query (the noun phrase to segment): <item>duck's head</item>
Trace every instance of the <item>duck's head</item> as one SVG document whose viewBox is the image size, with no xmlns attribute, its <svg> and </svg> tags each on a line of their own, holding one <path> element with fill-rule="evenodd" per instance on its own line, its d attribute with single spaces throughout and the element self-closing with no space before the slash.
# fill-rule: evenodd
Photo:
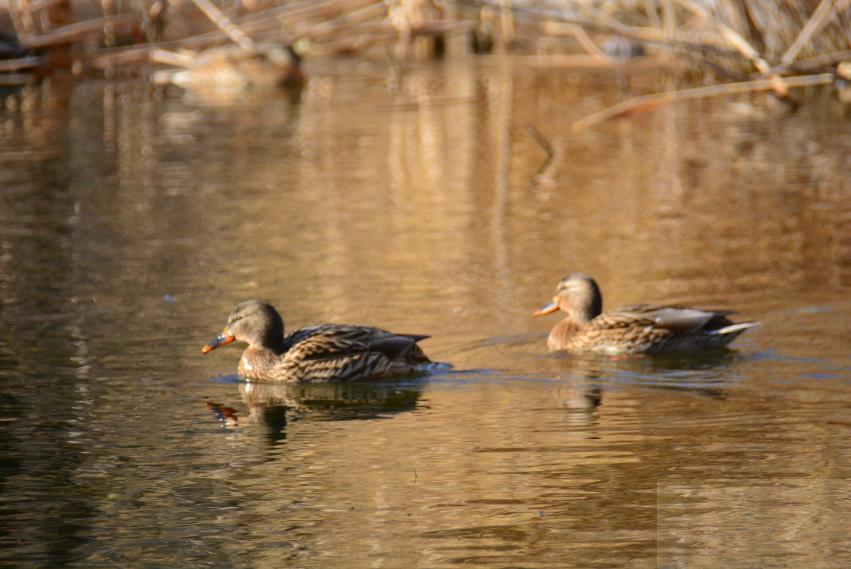
<svg viewBox="0 0 851 569">
<path fill-rule="evenodd" d="M 602 311 L 602 297 L 596 282 L 589 276 L 582 273 L 575 273 L 565 278 L 558 284 L 553 301 L 535 311 L 533 315 L 538 316 L 550 313 L 560 309 L 568 313 L 576 322 L 583 324 L 598 316 Z"/>
<path fill-rule="evenodd" d="M 202 352 L 206 353 L 223 345 L 236 341 L 245 342 L 252 346 L 263 347 L 278 351 L 283 342 L 284 326 L 282 318 L 274 308 L 269 303 L 259 300 L 250 300 L 238 304 L 229 315 L 227 324 L 223 332 L 212 341 L 202 348 Z"/>
</svg>

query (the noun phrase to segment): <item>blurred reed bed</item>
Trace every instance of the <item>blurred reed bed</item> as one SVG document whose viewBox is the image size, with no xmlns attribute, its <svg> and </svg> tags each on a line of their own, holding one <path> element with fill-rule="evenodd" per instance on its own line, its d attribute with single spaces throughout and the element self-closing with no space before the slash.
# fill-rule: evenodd
<svg viewBox="0 0 851 569">
<path fill-rule="evenodd" d="M 301 0 L 287 3 L 277 0 L 227 0 L 214 5 L 210 0 L 103 0 L 99 3 L 80 0 L 0 0 L 0 16 L 5 16 L 10 30 L 0 47 L 0 85 L 29 84 L 47 75 L 97 73 L 150 73 L 155 81 L 191 88 L 189 72 L 214 81 L 235 81 L 234 92 L 265 84 L 276 86 L 296 83 L 300 58 L 343 54 L 388 56 L 397 72 L 410 60 L 491 53 L 512 54 L 536 65 L 591 67 L 644 69 L 661 67 L 677 70 L 682 77 L 716 85 L 636 99 L 576 126 L 581 129 L 612 116 L 653 108 L 673 100 L 752 90 L 769 90 L 784 98 L 795 87 L 833 83 L 843 89 L 851 78 L 851 0 L 383 0 Z M 152 63 L 172 66 L 165 70 L 139 65 Z"/>
</svg>

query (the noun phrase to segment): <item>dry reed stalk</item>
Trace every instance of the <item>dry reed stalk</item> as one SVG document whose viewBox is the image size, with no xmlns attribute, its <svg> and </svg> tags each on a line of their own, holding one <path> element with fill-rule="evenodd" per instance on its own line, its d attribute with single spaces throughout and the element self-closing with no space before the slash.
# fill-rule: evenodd
<svg viewBox="0 0 851 569">
<path fill-rule="evenodd" d="M 678 54 L 693 58 L 730 76 L 741 74 L 725 65 L 703 56 L 706 52 L 717 57 L 742 57 L 753 65 L 761 75 L 774 81 L 774 90 L 782 97 L 788 89 L 782 76 L 794 71 L 815 68 L 815 62 L 796 66 L 793 61 L 801 49 L 817 40 L 824 43 L 828 35 L 825 28 L 836 22 L 830 31 L 840 34 L 829 41 L 840 49 L 851 44 L 851 13 L 847 10 L 851 0 L 825 0 L 811 15 L 806 8 L 807 0 L 785 0 L 780 5 L 772 0 L 749 0 L 745 3 L 735 0 L 730 3 L 713 5 L 731 18 L 733 23 L 726 24 L 710 13 L 705 4 L 696 0 L 675 0 L 696 18 L 681 25 L 677 23 L 671 0 L 656 0 L 662 9 L 662 29 L 628 27 L 589 4 L 582 4 L 583 12 L 591 15 L 592 19 L 578 18 L 557 0 L 556 7 L 560 10 L 562 23 L 552 22 L 554 14 L 525 7 L 512 7 L 516 13 L 536 18 L 540 21 L 545 34 L 576 35 L 568 24 L 576 24 L 588 30 L 616 32 L 624 36 L 678 48 Z M 788 46 L 782 60 L 764 56 L 743 34 L 751 35 L 759 46 L 784 44 Z M 504 6 L 497 0 L 455 0 L 467 5 L 497 9 Z M 708 23 L 718 34 L 716 38 L 697 31 L 687 32 L 688 28 L 695 28 L 698 22 Z M 835 63 L 840 58 L 831 56 L 826 62 Z M 657 22 L 658 18 L 647 15 L 649 21 Z"/>
<path fill-rule="evenodd" d="M 178 53 L 161 49 L 155 49 L 150 54 L 151 61 L 164 64 L 171 65 L 178 67 L 184 67 L 190 64 L 195 58 L 196 54 Z"/>
<path fill-rule="evenodd" d="M 398 31 L 398 37 L 396 41 L 396 50 L 393 56 L 396 60 L 396 65 L 406 59 L 407 51 L 407 47 L 411 39 L 411 32 L 412 24 L 410 18 L 410 9 L 409 7 L 413 0 L 402 0 L 400 7 L 390 14 L 394 26 Z"/>
<path fill-rule="evenodd" d="M 320 2 L 316 5 L 311 5 L 298 9 L 275 15 L 274 19 L 280 21 L 285 21 L 288 23 L 292 23 L 312 18 L 327 17 L 348 10 L 355 10 L 369 5 L 376 4 L 375 0 L 331 0 L 324 2 Z"/>
<path fill-rule="evenodd" d="M 387 13 L 387 6 L 382 2 L 378 2 L 325 22 L 304 30 L 299 30 L 299 35 L 306 37 L 313 37 L 314 34 L 322 34 L 337 27 L 342 28 L 346 24 L 354 24 L 380 16 L 385 16 Z"/>
<path fill-rule="evenodd" d="M 578 17 L 578 14 L 575 7 L 567 0 L 556 0 L 556 3 L 563 17 L 567 20 Z"/>
<path fill-rule="evenodd" d="M 150 54 L 159 49 L 165 50 L 182 48 L 186 49 L 195 48 L 201 48 L 213 43 L 220 41 L 227 37 L 223 32 L 218 31 L 212 33 L 173 41 L 123 48 L 114 48 L 106 50 L 102 53 L 98 53 L 89 57 L 89 64 L 96 69 L 102 69 L 122 64 L 137 63 L 142 63 L 150 60 Z"/>
<path fill-rule="evenodd" d="M 104 28 L 110 26 L 114 28 L 127 26 L 136 29 L 139 25 L 139 18 L 131 13 L 99 18 L 65 26 L 54 31 L 22 41 L 21 45 L 27 49 L 31 49 L 64 43 L 98 31 L 104 32 Z"/>
<path fill-rule="evenodd" d="M 196 5 L 227 35 L 244 50 L 249 51 L 253 51 L 257 49 L 255 42 L 249 37 L 237 26 L 209 0 L 193 0 Z"/>
<path fill-rule="evenodd" d="M 0 85 L 5 86 L 13 86 L 26 85 L 32 78 L 32 76 L 28 74 L 5 74 L 0 76 Z"/>
<path fill-rule="evenodd" d="M 394 43 L 398 40 L 399 34 L 398 29 L 387 24 L 383 24 L 375 27 L 373 32 L 361 33 L 355 38 L 340 39 L 312 47 L 310 51 L 312 55 L 320 56 L 359 51 L 367 47 Z M 437 25 L 430 25 L 411 30 L 411 38 L 434 35 L 441 35 L 474 31 L 479 25 L 475 22 L 467 21 L 465 22 L 448 22 Z"/>
<path fill-rule="evenodd" d="M 387 12 L 384 3 L 369 0 L 366 7 L 305 29 L 299 30 L 298 34 L 291 37 L 282 36 L 281 31 L 257 35 L 267 35 L 272 39 L 284 40 L 284 43 L 292 43 L 301 38 L 312 38 L 335 34 L 356 33 L 360 35 L 373 33 L 393 34 L 397 33 L 391 25 L 379 23 L 371 24 L 354 24 L 350 23 L 382 15 Z M 224 36 L 223 32 L 217 31 L 169 42 L 162 42 L 153 46 L 141 46 L 133 48 L 126 48 L 121 52 L 112 52 L 95 56 L 92 60 L 93 67 L 101 68 L 119 63 L 140 62 L 146 59 L 157 49 L 168 50 L 180 48 L 201 48 L 221 40 Z M 448 26 L 446 22 L 437 22 L 438 26 L 413 33 L 416 35 L 426 35 L 440 32 L 464 31 L 474 28 L 475 24 L 471 22 L 463 23 L 459 26 L 454 21 Z M 237 28 L 243 31 L 247 28 L 260 30 L 266 28 L 276 27 L 281 24 L 273 18 L 258 19 L 254 17 L 251 23 Z M 338 45 L 347 47 L 332 46 L 331 53 L 351 49 L 353 45 L 352 40 L 344 40 Z M 365 3 L 361 0 L 337 2 L 337 6 L 358 6 Z M 302 8 L 312 10 L 316 7 L 314 2 L 302 2 Z M 376 43 L 373 38 L 365 42 L 362 37 L 359 41 L 365 45 Z M 318 54 L 328 51 L 321 46 L 312 51 Z M 377 43 L 383 43 L 383 38 L 379 38 Z M 301 15 L 306 15 L 308 11 L 302 11 Z M 314 10 L 310 15 L 317 15 Z M 168 63 L 168 56 L 163 62 Z M 279 17 L 285 16 L 279 13 Z"/>
<path fill-rule="evenodd" d="M 100 69 L 120 64 L 133 63 L 141 63 L 148 60 L 151 53 L 158 49 L 166 50 L 181 49 L 200 49 L 219 42 L 228 37 L 223 31 L 210 32 L 177 40 L 156 43 L 152 44 L 129 47 L 108 49 L 105 53 L 99 53 L 90 57 L 90 64 L 95 68 Z M 295 43 L 302 36 L 286 36 L 279 32 L 275 32 L 267 39 L 276 39 L 285 44 Z"/>
<path fill-rule="evenodd" d="M 798 71 L 802 71 L 830 65 L 834 65 L 842 61 L 851 60 L 851 50 L 846 50 L 846 51 L 831 53 L 791 63 L 792 68 Z"/>
<path fill-rule="evenodd" d="M 475 30 L 478 26 L 477 22 L 469 21 L 455 21 L 449 20 L 443 21 L 439 20 L 431 22 L 413 30 L 413 35 L 417 37 L 421 36 L 440 35 L 453 33 L 468 32 Z"/>
<path fill-rule="evenodd" d="M 50 58 L 43 56 L 39 56 L 35 57 L 27 57 L 9 60 L 4 60 L 0 61 L 0 72 L 12 71 L 22 69 L 38 67 L 48 62 Z"/>
<path fill-rule="evenodd" d="M 651 29 L 661 30 L 663 25 L 660 19 L 652 0 L 643 0 L 644 9 Z"/>
<path fill-rule="evenodd" d="M 285 43 L 293 43 L 304 36 L 300 33 L 295 37 L 285 39 L 281 38 L 282 33 L 280 29 L 282 25 L 286 24 L 291 27 L 297 22 L 331 14 L 336 14 L 346 8 L 356 10 L 351 14 L 345 14 L 336 18 L 342 21 L 361 21 L 373 15 L 380 15 L 386 12 L 386 6 L 381 2 L 376 3 L 375 0 L 333 0 L 326 2 L 322 2 L 315 0 L 308 0 L 296 4 L 266 11 L 261 13 L 234 20 L 242 31 L 254 35 L 270 30 L 277 30 L 277 39 Z M 219 41 L 220 36 L 218 31 L 198 36 L 194 36 L 190 43 L 195 47 Z M 372 14 L 357 11 L 362 8 L 366 10 L 373 10 Z M 208 42 L 201 38 L 209 38 Z"/>
<path fill-rule="evenodd" d="M 608 25 L 595 23 L 580 19 L 573 19 L 569 21 L 559 22 L 546 21 L 541 23 L 541 30 L 544 35 L 569 36 L 575 36 L 575 29 L 578 28 L 583 30 L 587 27 L 593 29 L 621 33 L 625 36 L 637 39 L 647 39 L 657 41 L 667 41 L 666 37 L 659 33 L 654 31 L 643 29 L 632 29 L 628 28 L 621 30 L 622 26 L 615 28 Z"/>
<path fill-rule="evenodd" d="M 774 89 L 776 84 L 770 79 L 727 84 L 642 96 L 634 98 L 583 119 L 574 124 L 574 131 L 579 132 L 611 118 L 644 112 L 675 102 L 713 96 L 751 92 Z M 786 78 L 786 84 L 791 88 L 830 84 L 836 79 L 832 73 L 794 77 Z"/>
<path fill-rule="evenodd" d="M 402 0 L 398 3 L 389 7 L 388 19 L 398 31 L 398 39 L 394 56 L 400 61 L 405 61 L 409 45 L 414 37 L 420 37 L 424 34 L 414 35 L 413 30 L 421 30 L 431 22 L 439 20 L 443 17 L 443 8 L 439 6 L 432 0 Z M 429 44 L 423 40 L 417 40 L 412 43 L 417 56 L 424 56 L 429 50 Z"/>
<path fill-rule="evenodd" d="M 580 45 L 591 55 L 603 61 L 609 61 L 611 59 L 603 50 L 596 46 L 581 26 L 574 24 L 565 24 L 564 32 L 576 38 Z"/>
<path fill-rule="evenodd" d="M 817 31 L 826 23 L 825 20 L 829 15 L 836 16 L 851 4 L 851 0 L 822 0 L 793 43 L 782 57 L 780 61 L 781 65 L 785 66 L 789 66 L 813 35 Z"/>
<path fill-rule="evenodd" d="M 355 38 L 348 38 L 334 41 L 315 46 L 311 48 L 311 54 L 318 56 L 334 55 L 344 53 L 348 53 L 360 51 L 369 46 L 392 43 L 398 39 L 398 30 L 392 30 L 394 31 L 360 35 Z"/>
<path fill-rule="evenodd" d="M 118 65 L 144 63 L 150 61 L 150 53 L 158 49 L 159 44 L 147 45 L 139 47 L 127 49 L 110 49 L 106 53 L 90 56 L 88 63 L 93 69 L 104 69 Z"/>
<path fill-rule="evenodd" d="M 744 38 L 731 28 L 713 18 L 705 8 L 692 0 L 676 0 L 682 5 L 697 16 L 718 29 L 725 39 L 743 55 L 752 62 L 759 71 L 765 75 L 769 75 L 773 72 L 770 64 L 762 58 L 756 50 Z"/>
<path fill-rule="evenodd" d="M 20 41 L 25 41 L 38 35 L 35 23 L 32 16 L 32 13 L 27 10 L 28 4 L 27 0 L 8 0 L 8 9 L 17 35 Z"/>
<path fill-rule="evenodd" d="M 514 56 L 516 60 L 524 65 L 529 65 L 537 67 L 564 68 L 603 68 L 610 69 L 618 66 L 618 62 L 612 58 L 603 59 L 597 56 L 584 54 L 576 55 L 551 54 L 549 55 L 523 56 Z"/>
<path fill-rule="evenodd" d="M 327 0 L 304 0 L 275 8 L 266 9 L 260 12 L 254 13 L 233 20 L 243 28 L 248 24 L 253 23 L 257 21 L 271 19 L 283 18 L 292 13 L 309 8 L 328 3 Z"/>
<path fill-rule="evenodd" d="M 499 0 L 499 9 L 502 39 L 508 45 L 513 45 L 516 41 L 516 23 L 515 25 L 513 6 L 510 0 Z"/>
<path fill-rule="evenodd" d="M 327 23 L 319 24 L 313 27 L 299 30 L 299 37 L 310 38 L 315 41 L 320 38 L 327 35 L 342 36 L 351 34 L 362 35 L 377 33 L 394 33 L 398 31 L 389 21 L 377 23 L 348 24 L 332 26 Z M 462 22 L 438 20 L 413 30 L 413 34 L 426 35 L 476 30 L 477 23 L 468 21 Z"/>
<path fill-rule="evenodd" d="M 661 44 L 673 48 L 679 48 L 696 52 L 708 52 L 718 56 L 738 56 L 739 52 L 729 50 L 717 45 L 707 43 L 689 34 L 680 34 L 681 37 L 672 37 L 661 31 L 647 28 L 629 28 L 625 32 L 617 31 L 620 35 L 638 40 L 645 43 Z M 572 27 L 576 25 L 582 27 L 584 25 L 552 22 L 547 22 L 542 25 L 542 30 L 545 35 L 573 35 Z M 615 31 L 611 27 L 595 23 L 594 27 L 608 31 Z"/>
<path fill-rule="evenodd" d="M 38 0 L 35 2 L 27 3 L 21 6 L 19 9 L 22 12 L 30 13 L 39 11 L 61 3 L 66 2 L 66 0 Z"/>
<path fill-rule="evenodd" d="M 155 44 L 139 45 L 130 47 L 114 48 L 110 48 L 109 53 L 99 54 L 93 57 L 95 61 L 115 58 L 125 62 L 134 62 L 141 61 L 149 55 L 154 49 L 171 49 L 184 48 L 189 49 L 202 48 L 215 43 L 219 43 L 224 39 L 228 37 L 223 31 L 219 30 L 175 40 L 159 42 Z M 241 25 L 240 29 L 245 29 Z M 266 27 L 272 27 L 272 24 Z"/>
<path fill-rule="evenodd" d="M 678 27 L 675 8 L 672 0 L 660 0 L 662 9 L 662 29 L 665 34 L 670 37 L 674 35 Z"/>
<path fill-rule="evenodd" d="M 172 77 L 182 70 L 175 68 L 175 69 L 159 70 L 155 71 L 151 76 L 151 80 L 152 84 L 157 85 L 167 85 L 172 83 Z"/>
<path fill-rule="evenodd" d="M 550 21 L 551 15 L 526 8 L 514 8 L 517 12 L 541 19 L 541 30 L 546 35 L 575 35 L 572 26 L 576 25 L 582 28 L 602 32 L 615 33 L 638 40 L 704 51 L 709 51 L 718 55 L 737 55 L 739 51 L 731 51 L 714 44 L 710 44 L 680 30 L 676 36 L 668 33 L 650 28 L 637 28 L 629 27 L 597 11 L 598 19 L 592 20 L 577 17 L 573 18 L 563 17 L 561 22 Z M 493 6 L 481 0 L 464 0 L 478 6 Z"/>
<path fill-rule="evenodd" d="M 321 23 L 314 26 L 299 29 L 298 37 L 309 38 L 313 40 L 326 36 L 344 36 L 353 34 L 357 35 L 378 32 L 389 32 L 395 29 L 390 22 L 384 21 L 383 22 L 355 23 L 351 23 L 336 25 L 332 25 L 328 22 Z"/>
</svg>

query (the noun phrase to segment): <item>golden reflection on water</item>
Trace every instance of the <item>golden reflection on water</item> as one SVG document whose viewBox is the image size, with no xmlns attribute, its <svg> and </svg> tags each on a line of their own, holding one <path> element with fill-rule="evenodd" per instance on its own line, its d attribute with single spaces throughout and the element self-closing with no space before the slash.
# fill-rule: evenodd
<svg viewBox="0 0 851 569">
<path fill-rule="evenodd" d="M 844 489 L 823 482 L 847 478 L 850 469 L 847 431 L 851 172 L 848 124 L 836 102 L 818 94 L 795 115 L 777 114 L 751 99 L 698 101 L 603 125 L 592 132 L 573 134 L 571 124 L 623 96 L 604 86 L 617 78 L 501 64 L 424 66 L 392 81 L 380 66 L 323 69 L 318 62 L 298 103 L 286 98 L 215 105 L 156 96 L 143 83 L 83 84 L 63 103 L 29 93 L 17 111 L 7 111 L 0 141 L 0 237 L 1 369 L 21 407 L 11 430 L 33 465 L 48 464 L 69 478 L 89 505 L 78 559 L 101 563 L 120 555 L 137 565 L 172 556 L 190 541 L 199 559 L 249 566 L 585 566 L 596 564 L 637 567 L 718 559 L 726 546 L 710 530 L 742 523 L 742 510 L 764 513 L 735 547 L 743 562 L 764 563 L 773 555 L 760 546 L 779 533 L 798 546 L 779 562 L 807 564 L 824 544 L 807 519 L 830 519 L 829 535 L 839 535 L 848 520 Z M 365 323 L 433 337 L 422 345 L 433 358 L 454 364 L 457 371 L 378 386 L 263 386 L 206 381 L 237 366 L 238 347 L 201 357 L 200 348 L 237 302 L 253 296 L 273 301 L 291 327 L 327 322 Z M 544 337 L 556 320 L 530 317 L 564 275 L 581 269 L 599 280 L 608 307 L 645 301 L 734 309 L 765 325 L 740 337 L 733 352 L 617 361 L 547 355 Z M 529 133 L 528 122 L 554 147 L 552 163 Z M 86 453 L 68 453 L 65 431 Z M 55 417 L 57 429 L 42 429 L 40 416 Z M 219 430 L 203 401 L 230 427 Z M 783 506 L 772 512 L 772 484 Z M 797 520 L 805 530 L 790 538 Z"/>
<path fill-rule="evenodd" d="M 525 318 L 565 273 L 580 269 L 597 277 L 610 304 L 668 301 L 737 308 L 770 296 L 845 286 L 848 280 L 847 199 L 847 138 L 824 141 L 810 129 L 825 120 L 811 115 L 775 116 L 752 106 L 754 115 L 742 118 L 720 100 L 671 107 L 584 135 L 569 135 L 569 126 L 588 109 L 571 79 L 554 80 L 537 70 L 497 69 L 441 76 L 432 70 L 404 79 L 398 95 L 379 80 L 363 85 L 348 77 L 310 81 L 298 108 L 285 115 L 290 122 L 275 126 L 281 138 L 251 145 L 249 168 L 229 169 L 192 166 L 208 218 L 228 220 L 230 230 L 210 235 L 205 262 L 238 270 L 235 289 L 256 285 L 265 296 L 324 307 L 310 318 L 352 319 L 364 311 L 381 321 L 439 332 L 465 330 L 469 337 L 541 331 L 550 324 Z M 244 142 L 268 133 L 267 109 L 254 109 L 261 117 L 224 119 L 220 126 L 240 133 L 222 153 L 240 155 Z M 531 179 L 545 157 L 523 127 L 527 120 L 551 140 L 560 159 L 550 166 L 552 182 L 542 185 Z M 366 89 L 353 111 L 352 88 Z M 428 300 L 421 307 L 408 304 L 409 296 Z"/>
</svg>

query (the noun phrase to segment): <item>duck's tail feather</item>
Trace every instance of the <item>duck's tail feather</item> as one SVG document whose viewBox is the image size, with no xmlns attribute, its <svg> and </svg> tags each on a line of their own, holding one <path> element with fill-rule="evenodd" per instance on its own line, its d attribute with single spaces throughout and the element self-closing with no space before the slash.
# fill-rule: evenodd
<svg viewBox="0 0 851 569">
<path fill-rule="evenodd" d="M 750 323 L 745 323 L 733 324 L 708 333 L 711 335 L 718 335 L 736 333 L 740 332 L 753 327 L 761 326 L 761 322 L 754 322 Z"/>
</svg>

